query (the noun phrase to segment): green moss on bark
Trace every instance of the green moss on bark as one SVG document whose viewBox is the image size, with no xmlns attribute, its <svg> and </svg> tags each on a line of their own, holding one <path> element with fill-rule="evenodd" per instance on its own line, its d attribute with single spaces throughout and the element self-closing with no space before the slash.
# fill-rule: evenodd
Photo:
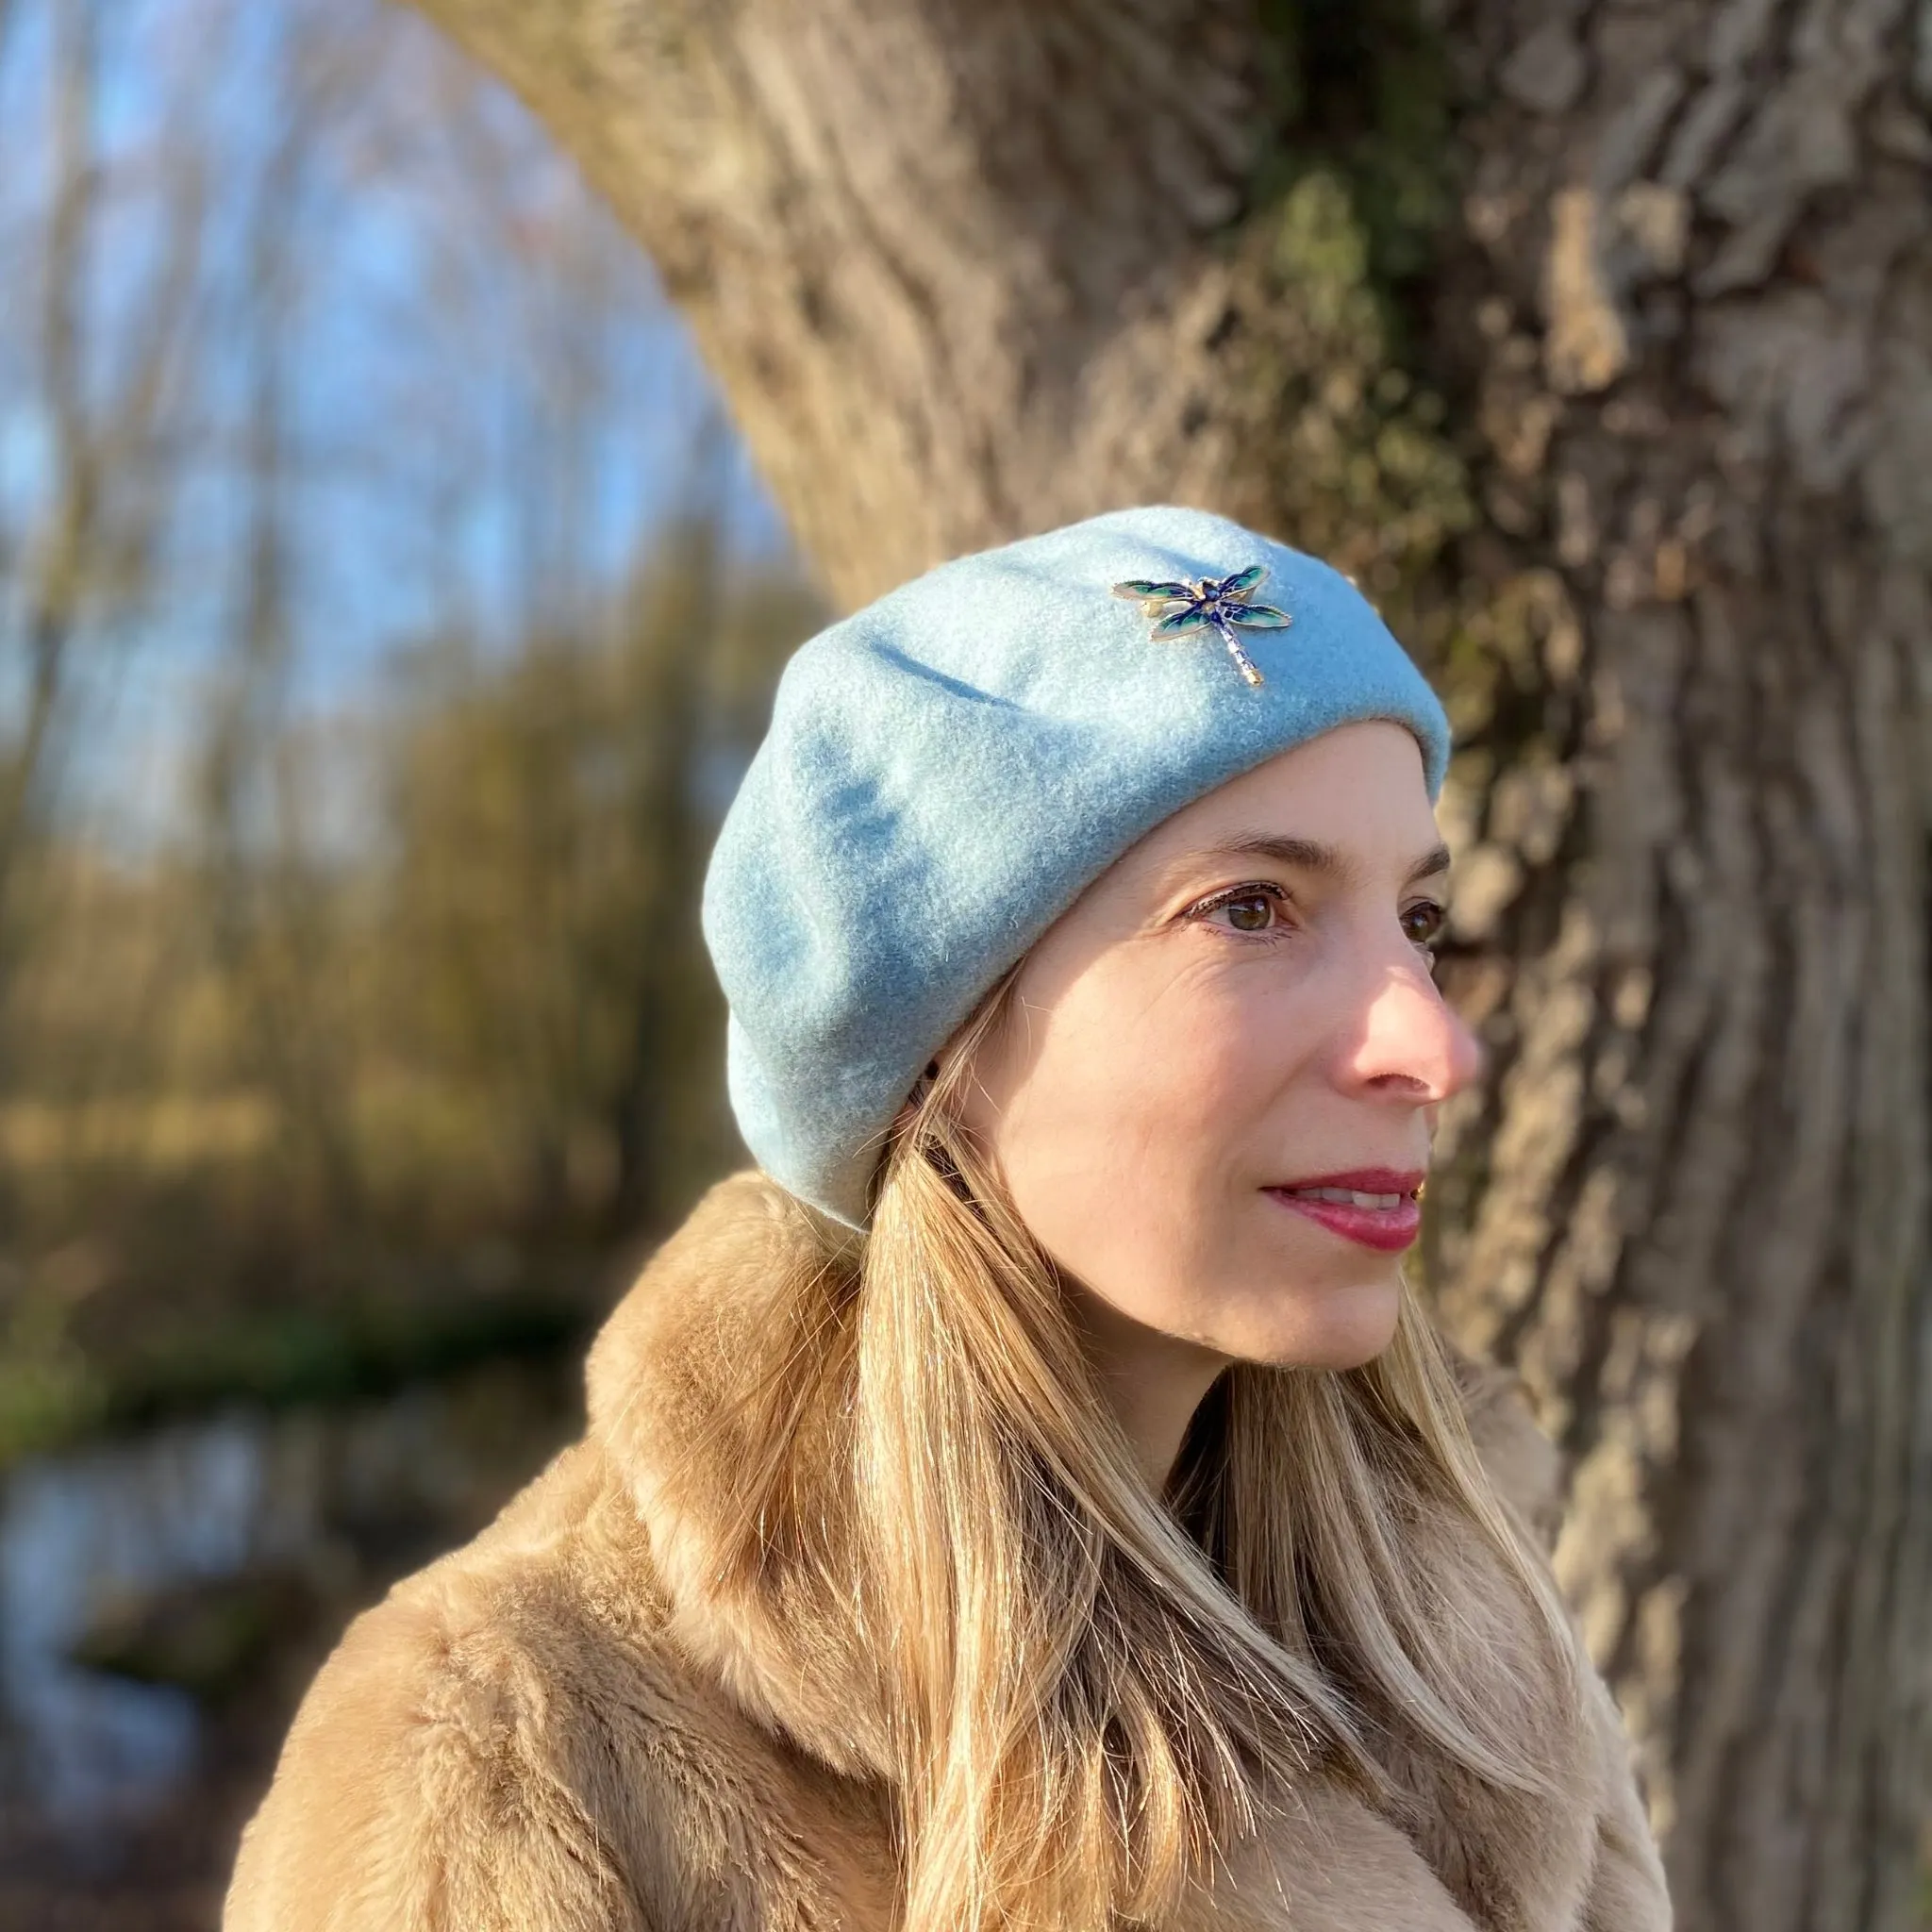
<svg viewBox="0 0 1932 1932">
<path fill-rule="evenodd" d="M 1372 280 L 1385 291 L 1428 272 L 1438 238 L 1455 211 L 1456 192 L 1448 163 L 1453 146 L 1453 80 L 1448 51 L 1412 0 L 1266 0 L 1262 9 L 1269 108 L 1275 138 L 1256 174 L 1256 202 L 1277 200 L 1311 169 L 1335 169 L 1346 183 L 1367 245 Z"/>
<path fill-rule="evenodd" d="M 1274 205 L 1253 218 L 1246 240 L 1247 361 L 1240 385 L 1250 413 L 1242 426 L 1255 472 L 1256 514 L 1300 546 L 1336 562 L 1395 616 L 1414 621 L 1436 600 L 1425 591 L 1449 541 L 1474 520 L 1464 461 L 1446 431 L 1443 400 L 1391 354 L 1387 301 L 1373 276 L 1371 242 L 1346 179 L 1331 168 L 1306 169 Z"/>
<path fill-rule="evenodd" d="M 1240 241 L 1249 365 L 1241 372 L 1257 515 L 1293 542 L 1334 560 L 1374 596 L 1421 654 L 1431 657 L 1453 626 L 1440 575 L 1446 546 L 1476 519 L 1466 462 L 1449 431 L 1444 399 L 1419 376 L 1406 312 L 1425 294 L 1428 272 L 1454 214 L 1449 61 L 1409 0 L 1346 6 L 1336 0 L 1277 0 L 1265 10 L 1274 142 L 1257 171 Z"/>
</svg>

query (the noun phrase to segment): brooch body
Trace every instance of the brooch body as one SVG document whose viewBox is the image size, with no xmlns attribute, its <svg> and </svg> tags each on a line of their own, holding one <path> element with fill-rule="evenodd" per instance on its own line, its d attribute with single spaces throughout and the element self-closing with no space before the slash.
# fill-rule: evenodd
<svg viewBox="0 0 1932 1932">
<path fill-rule="evenodd" d="M 1281 629 L 1292 623 L 1290 614 L 1273 607 L 1248 601 L 1248 595 L 1265 578 L 1267 566 L 1257 564 L 1219 580 L 1208 578 L 1186 581 L 1127 580 L 1112 585 L 1112 594 L 1141 602 L 1150 620 L 1153 640 L 1174 639 L 1210 628 L 1221 638 L 1245 682 L 1255 687 L 1265 681 L 1242 646 L 1237 628 Z"/>
</svg>

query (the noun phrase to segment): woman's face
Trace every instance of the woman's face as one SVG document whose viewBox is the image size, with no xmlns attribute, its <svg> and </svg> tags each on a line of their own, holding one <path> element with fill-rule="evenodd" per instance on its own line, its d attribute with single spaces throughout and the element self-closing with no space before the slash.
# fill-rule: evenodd
<svg viewBox="0 0 1932 1932">
<path fill-rule="evenodd" d="M 1069 1279 L 1094 1300 L 1107 1320 L 1187 1341 L 1229 1358 L 1341 1369 L 1369 1360 L 1393 1337 L 1401 1252 L 1413 1239 L 1435 1109 L 1476 1074 L 1480 1050 L 1437 991 L 1424 946 L 1441 924 L 1446 868 L 1415 740 L 1400 725 L 1374 721 L 1336 728 L 1230 781 L 1166 820 L 1097 879 L 1028 954 L 1004 1022 L 982 1044 L 965 1104 L 966 1127 L 997 1161 L 1023 1219 Z M 1319 1186 L 1368 1198 L 1327 1202 L 1306 1191 Z"/>
</svg>

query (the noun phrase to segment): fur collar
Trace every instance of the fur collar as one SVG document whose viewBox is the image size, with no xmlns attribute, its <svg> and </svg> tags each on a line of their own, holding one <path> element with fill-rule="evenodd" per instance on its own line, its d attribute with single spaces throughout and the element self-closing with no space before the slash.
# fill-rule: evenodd
<svg viewBox="0 0 1932 1932">
<path fill-rule="evenodd" d="M 741 1932 L 888 1932 L 904 1922 L 905 1820 L 891 1780 L 883 1671 L 894 1633 L 865 1641 L 850 1483 L 838 1481 L 850 1414 L 812 1412 L 801 1383 L 836 1411 L 846 1377 L 796 1374 L 801 1353 L 842 1368 L 849 1322 L 854 1235 L 750 1171 L 719 1183 L 652 1258 L 591 1353 L 590 1441 L 566 1451 L 475 1541 L 408 1579 L 352 1624 L 304 1701 L 266 1799 L 245 1834 L 223 1920 L 232 1932 L 301 1932 L 408 1924 L 734 1927 Z M 1389 1771 L 1391 1792 L 1378 1807 L 1316 1772 L 1264 1804 L 1160 1926 L 1174 1932 L 1670 1932 L 1669 1903 L 1613 1704 L 1592 1673 L 1582 1702 L 1524 1696 L 1523 1621 L 1485 1544 L 1446 1510 L 1406 1510 L 1403 1529 L 1439 1608 L 1448 1668 L 1557 1767 L 1557 1790 L 1531 1803 L 1466 1774 L 1405 1733 L 1406 1712 L 1363 1709 L 1364 1733 Z M 1550 1503 L 1551 1453 L 1499 1383 L 1473 1374 L 1465 1393 L 1478 1442 L 1518 1507 Z"/>
<path fill-rule="evenodd" d="M 774 1450 L 757 1391 L 798 1352 L 819 1346 L 844 1274 L 827 1265 L 861 1239 L 753 1169 L 717 1182 L 655 1256 L 598 1337 L 587 1364 L 589 1426 L 637 1503 L 669 1606 L 669 1634 L 689 1659 L 721 1683 L 745 1710 L 846 1775 L 885 1775 L 887 1705 L 874 1647 L 864 1639 L 853 1595 L 852 1527 L 837 1485 L 827 1482 L 791 1524 L 761 1524 L 748 1552 L 732 1534 L 735 1502 Z M 828 1466 L 836 1417 L 806 1414 L 790 1418 L 793 1429 L 817 1432 L 826 1448 L 806 1465 Z"/>
</svg>

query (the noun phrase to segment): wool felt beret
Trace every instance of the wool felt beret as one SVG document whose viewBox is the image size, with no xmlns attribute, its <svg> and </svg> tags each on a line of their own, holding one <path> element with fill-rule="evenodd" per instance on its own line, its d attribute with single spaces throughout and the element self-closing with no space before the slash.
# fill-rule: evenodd
<svg viewBox="0 0 1932 1932">
<path fill-rule="evenodd" d="M 777 687 L 769 729 L 726 812 L 704 881 L 701 925 L 728 1003 L 726 1086 L 745 1145 L 770 1177 L 850 1227 L 868 1225 L 870 1183 L 891 1122 L 927 1063 L 991 985 L 1116 858 L 1174 811 L 1276 754 L 1349 721 L 1392 719 L 1418 738 L 1430 799 L 1439 794 L 1449 753 L 1449 725 L 1435 694 L 1368 601 L 1330 566 L 1216 515 L 1174 507 L 1116 511 L 938 566 L 810 638 L 789 660 Z M 1267 575 L 1244 595 L 1289 614 L 1289 627 L 1235 632 L 1263 681 L 1250 684 L 1213 626 L 1157 639 L 1150 630 L 1163 606 L 1114 593 L 1116 583 L 1220 581 L 1258 563 Z"/>
</svg>

